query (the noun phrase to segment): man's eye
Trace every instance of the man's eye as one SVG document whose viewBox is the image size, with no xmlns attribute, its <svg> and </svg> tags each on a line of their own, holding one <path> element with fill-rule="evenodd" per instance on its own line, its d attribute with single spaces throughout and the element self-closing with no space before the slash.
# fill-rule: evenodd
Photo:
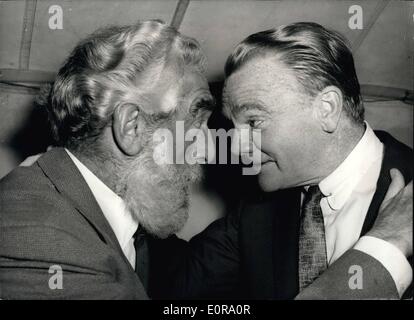
<svg viewBox="0 0 414 320">
<path fill-rule="evenodd" d="M 202 99 L 198 101 L 192 109 L 190 113 L 195 117 L 196 116 L 199 114 L 201 114 L 209 112 L 214 110 L 215 104 L 214 100 Z"/>
<path fill-rule="evenodd" d="M 263 120 L 249 120 L 248 122 L 249 126 L 253 128 L 257 128 L 259 126 L 263 123 Z"/>
</svg>

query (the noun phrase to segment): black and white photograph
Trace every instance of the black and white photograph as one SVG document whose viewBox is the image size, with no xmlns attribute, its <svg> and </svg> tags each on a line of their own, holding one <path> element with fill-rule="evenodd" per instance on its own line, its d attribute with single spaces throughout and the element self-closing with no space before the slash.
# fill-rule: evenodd
<svg viewBox="0 0 414 320">
<path fill-rule="evenodd" d="M 414 34 L 414 1 L 390 0 L 341 1 L 315 0 L 0 0 L 0 306 L 15 300 L 156 300 L 140 303 L 153 319 L 225 319 L 231 317 L 262 320 L 264 312 L 274 312 L 281 300 L 293 300 L 292 309 L 303 300 L 413 300 L 413 180 Z"/>
</svg>

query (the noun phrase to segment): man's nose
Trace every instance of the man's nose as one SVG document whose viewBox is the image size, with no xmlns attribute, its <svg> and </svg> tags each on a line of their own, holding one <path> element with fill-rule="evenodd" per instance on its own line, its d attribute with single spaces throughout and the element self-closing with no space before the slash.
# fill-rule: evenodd
<svg viewBox="0 0 414 320">
<path fill-rule="evenodd" d="M 239 130 L 235 128 L 232 135 L 231 140 L 231 153 L 238 156 L 240 155 L 240 144 L 239 146 L 240 137 Z"/>
<path fill-rule="evenodd" d="M 249 130 L 245 128 L 244 129 L 240 128 L 235 128 L 233 132 L 233 134 L 231 144 L 231 152 L 236 155 L 239 155 L 248 154 L 252 152 L 252 148 L 250 139 L 249 134 Z"/>
<path fill-rule="evenodd" d="M 205 112 L 205 121 L 207 122 L 211 116 L 213 112 L 214 111 L 209 110 Z"/>
<path fill-rule="evenodd" d="M 201 124 L 200 129 L 200 133 L 202 136 L 199 140 L 203 142 L 201 147 L 199 147 L 199 149 L 200 157 L 204 157 L 204 158 L 207 162 L 208 163 L 212 163 L 214 160 L 216 156 L 215 151 L 216 153 L 215 144 L 213 138 L 207 124 L 208 119 Z"/>
</svg>

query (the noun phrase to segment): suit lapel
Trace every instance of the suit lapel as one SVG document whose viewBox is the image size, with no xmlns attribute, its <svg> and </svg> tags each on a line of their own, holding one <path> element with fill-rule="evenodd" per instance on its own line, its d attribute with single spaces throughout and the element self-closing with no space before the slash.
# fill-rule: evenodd
<svg viewBox="0 0 414 320">
<path fill-rule="evenodd" d="M 112 229 L 103 214 L 96 200 L 83 177 L 72 161 L 69 156 L 63 148 L 54 148 L 46 153 L 38 160 L 38 164 L 46 175 L 55 186 L 58 191 L 71 201 L 74 207 L 78 210 L 97 232 L 100 237 L 105 243 L 109 244 L 118 251 L 122 252 L 115 235 Z"/>
<path fill-rule="evenodd" d="M 379 177 L 377 182 L 376 189 L 365 219 L 360 236 L 365 235 L 372 227 L 378 215 L 379 209 L 391 183 L 390 170 L 394 168 L 398 169 L 403 175 L 407 184 L 412 178 L 412 150 L 395 139 L 387 133 L 382 131 L 375 131 L 376 135 L 384 145 L 384 154 Z"/>
</svg>

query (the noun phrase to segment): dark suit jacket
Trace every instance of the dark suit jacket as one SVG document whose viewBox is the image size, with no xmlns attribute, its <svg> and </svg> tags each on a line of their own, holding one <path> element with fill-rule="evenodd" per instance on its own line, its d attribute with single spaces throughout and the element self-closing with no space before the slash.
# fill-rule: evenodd
<svg viewBox="0 0 414 320">
<path fill-rule="evenodd" d="M 147 299 L 147 295 L 138 277 L 122 252 L 115 235 L 110 227 L 86 182 L 64 149 L 57 148 L 45 153 L 32 167 L 18 167 L 0 181 L 0 299 Z M 50 289 L 49 280 L 57 273 L 49 268 L 57 264 L 62 270 L 62 289 Z M 51 283 L 59 283 L 52 278 Z"/>
<path fill-rule="evenodd" d="M 163 266 L 165 278 L 159 280 L 159 285 L 150 289 L 154 297 L 187 298 L 240 298 L 263 299 L 291 299 L 298 295 L 298 253 L 300 198 L 300 187 L 266 194 L 251 202 L 242 204 L 235 213 L 214 222 L 203 232 L 192 239 L 189 244 L 177 239 L 170 239 L 168 244 L 159 241 L 151 243 L 153 254 L 158 253 L 159 257 L 153 257 L 154 265 Z M 312 284 L 300 293 L 298 299 L 355 299 L 378 298 L 398 298 L 398 294 L 393 280 L 384 267 L 376 260 L 368 255 L 356 250 L 349 250 Z M 383 162 L 377 188 L 363 225 L 361 237 L 372 227 L 391 180 L 389 170 L 394 167 L 401 171 L 407 183 L 412 179 L 412 150 L 383 131 L 376 134 L 385 145 Z M 348 282 L 352 274 L 348 273 L 350 266 L 358 264 L 363 268 L 363 289 L 350 290 Z M 174 265 L 169 259 L 170 271 L 165 273 L 166 259 L 170 251 L 178 257 Z M 159 256 L 164 249 L 164 256 Z"/>
</svg>

